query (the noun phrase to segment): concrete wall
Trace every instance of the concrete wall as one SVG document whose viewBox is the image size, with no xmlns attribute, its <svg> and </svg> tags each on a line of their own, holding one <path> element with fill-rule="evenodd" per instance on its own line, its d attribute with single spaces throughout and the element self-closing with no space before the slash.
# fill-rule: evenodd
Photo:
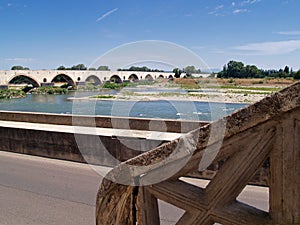
<svg viewBox="0 0 300 225">
<path fill-rule="evenodd" d="M 12 128 L 0 127 L 0 151 L 4 151 L 39 156 L 85 163 L 87 158 L 89 163 L 106 166 L 115 166 L 117 162 L 113 159 L 115 158 L 120 161 L 124 161 L 136 156 L 157 146 L 166 142 L 163 141 L 133 138 L 125 138 L 132 143 L 135 149 L 128 147 L 122 143 L 122 138 L 98 136 L 94 135 L 87 135 L 81 134 L 76 136 L 72 133 L 67 133 L 46 131 Z M 80 139 L 79 148 L 76 140 Z"/>
<path fill-rule="evenodd" d="M 203 123 L 196 122 L 164 120 L 158 120 L 131 118 L 119 118 L 96 116 L 98 117 L 79 116 L 25 112 L 12 112 L 0 111 L 0 151 L 6 151 L 65 160 L 80 162 L 86 162 L 87 158 L 89 163 L 107 166 L 113 166 L 117 163 L 114 158 L 120 161 L 124 161 L 136 156 L 144 152 L 152 149 L 166 142 L 165 140 L 159 140 L 143 139 L 131 137 L 126 137 L 99 136 L 91 134 L 79 134 L 42 130 L 27 129 L 28 127 L 21 128 L 15 127 L 1 127 L 1 121 L 27 122 L 45 124 L 88 126 L 107 128 L 143 130 L 177 132 L 177 133 L 186 132 L 196 128 Z M 125 144 L 129 143 L 134 149 Z M 80 140 L 79 145 L 76 141 Z M 114 157 L 109 157 L 111 155 Z"/>
<path fill-rule="evenodd" d="M 36 123 L 54 124 L 61 125 L 87 126 L 107 128 L 123 129 L 144 130 L 158 131 L 165 132 L 186 133 L 199 127 L 207 124 L 207 122 L 191 121 L 168 120 L 158 119 L 148 119 L 138 118 L 118 117 L 96 116 L 76 116 L 72 115 L 52 114 L 46 113 L 24 112 L 18 112 L 0 111 L 0 120 Z"/>
</svg>

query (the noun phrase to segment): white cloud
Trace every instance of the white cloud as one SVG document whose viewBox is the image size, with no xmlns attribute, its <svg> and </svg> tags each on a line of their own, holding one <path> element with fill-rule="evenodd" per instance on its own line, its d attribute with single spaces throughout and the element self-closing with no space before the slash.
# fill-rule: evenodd
<svg viewBox="0 0 300 225">
<path fill-rule="evenodd" d="M 115 12 L 118 11 L 118 8 L 116 8 L 114 9 L 109 11 L 104 14 L 97 19 L 96 22 L 98 22 L 102 20 L 110 15 Z"/>
<path fill-rule="evenodd" d="M 246 13 L 250 11 L 247 9 L 237 9 L 233 11 L 233 15 L 234 14 Z"/>
<path fill-rule="evenodd" d="M 244 0 L 246 1 L 242 1 L 240 4 L 242 5 L 253 4 L 261 2 L 261 0 Z"/>
<path fill-rule="evenodd" d="M 286 35 L 300 35 L 300 31 L 279 31 L 281 32 L 276 32 L 277 34 Z"/>
<path fill-rule="evenodd" d="M 6 58 L 5 61 L 9 61 L 20 62 L 30 62 L 35 60 L 31 58 Z"/>
<path fill-rule="evenodd" d="M 243 51 L 247 54 L 252 55 L 268 55 L 283 54 L 290 53 L 297 50 L 300 50 L 300 40 L 292 40 L 288 41 L 284 41 L 270 42 L 254 43 L 251 43 L 246 45 L 238 46 L 234 47 L 235 50 Z"/>
<path fill-rule="evenodd" d="M 224 8 L 224 5 L 219 5 L 217 6 L 216 6 L 214 10 L 208 13 L 208 14 L 217 16 L 222 15 L 218 12 Z"/>
<path fill-rule="evenodd" d="M 232 2 L 231 5 L 234 6 L 237 4 L 234 2 Z"/>
<path fill-rule="evenodd" d="M 10 7 L 14 5 L 11 3 L 7 3 L 7 7 Z"/>
<path fill-rule="evenodd" d="M 224 8 L 224 5 L 219 5 L 214 9 L 217 10 Z"/>
</svg>

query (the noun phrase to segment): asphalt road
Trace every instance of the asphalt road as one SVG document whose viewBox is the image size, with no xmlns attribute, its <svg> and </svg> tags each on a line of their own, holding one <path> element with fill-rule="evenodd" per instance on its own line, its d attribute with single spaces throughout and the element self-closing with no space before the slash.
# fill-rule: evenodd
<svg viewBox="0 0 300 225">
<path fill-rule="evenodd" d="M 95 207 L 96 195 L 102 179 L 102 177 L 95 172 L 87 165 L 83 164 L 24 155 L 9 153 L 0 151 L 0 225 L 26 225 L 91 225 L 95 225 Z M 268 192 L 266 188 L 247 187 L 247 188 L 240 197 L 240 200 L 251 203 L 262 209 L 267 210 L 268 204 Z M 170 225 L 175 223 L 184 212 L 160 201 L 161 225 Z M 205 182 L 188 179 L 188 181 L 200 186 L 205 185 Z"/>
</svg>

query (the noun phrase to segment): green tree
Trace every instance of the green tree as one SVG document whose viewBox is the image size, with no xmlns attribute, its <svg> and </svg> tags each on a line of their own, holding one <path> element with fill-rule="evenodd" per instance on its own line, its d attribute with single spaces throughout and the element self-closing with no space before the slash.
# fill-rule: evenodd
<svg viewBox="0 0 300 225">
<path fill-rule="evenodd" d="M 95 68 L 90 68 L 87 70 L 91 71 L 95 71 L 97 69 Z"/>
<path fill-rule="evenodd" d="M 299 70 L 293 74 L 293 78 L 297 80 L 299 80 L 300 78 L 300 70 Z"/>
<path fill-rule="evenodd" d="M 79 65 L 75 65 L 71 67 L 71 70 L 87 70 L 87 67 L 83 64 L 77 64 Z"/>
<path fill-rule="evenodd" d="M 285 66 L 284 71 L 287 75 L 288 74 L 290 73 L 290 70 L 288 66 Z"/>
<path fill-rule="evenodd" d="M 184 68 L 184 70 L 187 74 L 188 75 L 197 74 L 201 73 L 201 70 L 200 69 L 196 69 L 195 66 L 188 66 Z"/>
<path fill-rule="evenodd" d="M 14 66 L 10 69 L 13 70 L 30 70 L 28 69 L 30 68 L 21 66 L 17 65 L 19 66 Z"/>
<path fill-rule="evenodd" d="M 151 69 L 145 66 L 142 67 L 132 66 L 128 69 L 123 69 L 119 68 L 118 71 L 136 71 L 151 72 L 164 72 L 163 70 L 155 69 Z"/>
<path fill-rule="evenodd" d="M 175 73 L 175 76 L 174 74 L 175 78 L 180 78 L 180 76 L 182 72 L 179 68 L 175 68 L 174 70 L 173 68 L 173 73 Z"/>
<path fill-rule="evenodd" d="M 97 69 L 97 70 L 102 71 L 110 71 L 109 67 L 107 66 L 99 66 Z"/>
<path fill-rule="evenodd" d="M 242 77 L 251 78 L 256 78 L 260 77 L 260 72 L 258 68 L 254 65 L 247 65 L 245 68 L 245 72 L 246 74 L 241 76 L 244 76 Z"/>
<path fill-rule="evenodd" d="M 230 61 L 227 65 L 227 69 L 228 77 L 235 78 L 243 78 L 244 76 L 243 77 L 244 68 L 244 64 L 241 62 L 234 61 Z"/>
<path fill-rule="evenodd" d="M 56 69 L 58 70 L 65 70 L 67 69 L 63 66 L 61 66 Z"/>
</svg>

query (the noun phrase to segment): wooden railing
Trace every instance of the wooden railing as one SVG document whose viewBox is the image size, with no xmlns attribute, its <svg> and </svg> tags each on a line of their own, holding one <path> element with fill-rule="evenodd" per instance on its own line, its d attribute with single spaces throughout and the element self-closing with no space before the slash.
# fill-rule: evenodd
<svg viewBox="0 0 300 225">
<path fill-rule="evenodd" d="M 124 225 L 131 224 L 156 225 L 160 224 L 158 205 L 158 199 L 162 200 L 184 210 L 184 214 L 176 224 L 180 225 L 185 224 L 189 225 L 210 224 L 218 223 L 223 224 L 300 224 L 300 86 L 300 82 L 289 87 L 235 113 L 225 118 L 202 127 L 178 139 L 125 162 L 112 170 L 103 181 L 98 194 L 97 200 L 96 219 L 97 225 Z M 257 171 L 267 159 L 270 163 L 269 192 L 269 212 L 263 211 L 236 200 L 238 196 Z M 201 188 L 182 181 L 180 178 L 198 169 L 202 169 L 209 164 L 226 159 L 224 164 L 205 188 Z M 214 135 L 217 130 L 219 135 Z"/>
</svg>

